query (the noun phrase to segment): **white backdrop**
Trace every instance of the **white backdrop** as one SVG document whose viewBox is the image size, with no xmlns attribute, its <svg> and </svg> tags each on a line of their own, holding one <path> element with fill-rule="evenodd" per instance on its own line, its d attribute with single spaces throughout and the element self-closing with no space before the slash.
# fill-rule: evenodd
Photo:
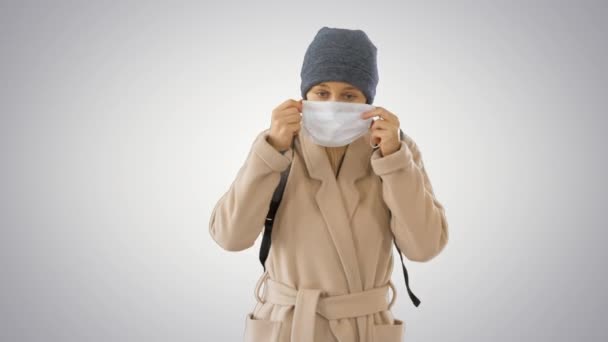
<svg viewBox="0 0 608 342">
<path fill-rule="evenodd" d="M 417 309 L 408 299 L 398 259 L 392 276 L 400 295 L 393 312 L 406 322 L 406 341 L 605 341 L 607 309 L 605 194 L 607 167 L 606 138 L 608 6 L 602 1 L 448 1 L 426 5 L 389 1 L 219 2 L 204 4 L 101 2 L 60 3 L 12 1 L 0 4 L 0 156 L 0 341 L 240 341 L 246 314 L 254 307 L 253 287 L 262 270 L 257 257 L 260 238 L 252 249 L 237 253 L 223 251 L 209 236 L 208 223 L 213 206 L 230 185 L 259 131 L 269 126 L 271 110 L 288 98 L 299 99 L 299 73 L 305 49 L 321 26 L 363 29 L 377 46 L 380 78 L 375 103 L 397 114 L 405 131 L 418 143 L 438 199 L 445 205 L 451 239 L 442 254 L 428 263 L 406 261 L 413 291 L 423 302 Z"/>
</svg>

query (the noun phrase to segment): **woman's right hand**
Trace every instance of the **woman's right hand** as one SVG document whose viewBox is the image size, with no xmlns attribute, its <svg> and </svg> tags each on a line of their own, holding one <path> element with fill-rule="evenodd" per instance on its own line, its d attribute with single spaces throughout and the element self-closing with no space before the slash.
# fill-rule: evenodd
<svg viewBox="0 0 608 342">
<path fill-rule="evenodd" d="M 302 100 L 296 101 L 292 99 L 288 99 L 277 107 L 272 111 L 271 124 L 270 130 L 267 141 L 279 151 L 287 150 L 291 145 L 295 135 L 297 135 L 301 128 L 301 122 Z"/>
</svg>

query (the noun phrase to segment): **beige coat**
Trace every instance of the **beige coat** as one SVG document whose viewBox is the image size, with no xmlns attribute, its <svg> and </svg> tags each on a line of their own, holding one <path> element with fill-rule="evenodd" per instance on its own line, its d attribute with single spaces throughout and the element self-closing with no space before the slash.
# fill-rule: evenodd
<svg viewBox="0 0 608 342">
<path fill-rule="evenodd" d="M 259 342 L 393 342 L 402 341 L 405 330 L 404 322 L 394 317 L 391 310 L 396 294 L 391 278 L 393 267 L 393 236 L 406 259 L 425 263 L 442 251 L 448 240 L 448 227 L 444 209 L 435 196 L 416 143 L 407 135 L 395 153 L 382 157 L 380 149 L 371 149 L 369 132 L 349 145 L 336 178 L 323 147 L 314 143 L 303 128 L 295 139 L 293 147 L 282 154 L 266 141 L 269 128 L 258 134 L 244 163 L 227 192 L 219 199 L 210 217 L 209 226 L 211 236 L 219 246 L 228 251 L 240 251 L 251 247 L 263 231 L 265 219 L 273 193 L 280 180 L 280 173 L 292 164 L 282 201 L 275 218 L 270 251 L 266 264 L 266 271 L 260 278 L 254 291 L 258 302 L 253 310 L 244 317 L 244 341 Z M 265 290 L 260 294 L 262 284 Z"/>
</svg>

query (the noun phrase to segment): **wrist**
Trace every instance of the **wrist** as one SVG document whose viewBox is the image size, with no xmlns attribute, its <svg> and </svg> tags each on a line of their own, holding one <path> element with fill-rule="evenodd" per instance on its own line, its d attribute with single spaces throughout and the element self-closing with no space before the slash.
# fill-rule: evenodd
<svg viewBox="0 0 608 342">
<path fill-rule="evenodd" d="M 273 141 L 271 136 L 269 135 L 267 135 L 265 139 L 275 150 L 282 153 L 286 151 L 281 149 L 274 144 L 274 141 Z"/>
</svg>

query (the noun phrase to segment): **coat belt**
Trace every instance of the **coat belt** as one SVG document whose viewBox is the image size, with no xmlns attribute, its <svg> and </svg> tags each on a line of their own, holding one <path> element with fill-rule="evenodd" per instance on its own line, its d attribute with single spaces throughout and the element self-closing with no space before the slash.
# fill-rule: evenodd
<svg viewBox="0 0 608 342">
<path fill-rule="evenodd" d="M 294 306 L 294 313 L 291 332 L 291 342 L 314 342 L 316 312 L 329 320 L 330 327 L 333 334 L 339 342 L 351 342 L 356 340 L 353 331 L 346 321 L 339 319 L 363 316 L 390 309 L 396 300 L 396 291 L 391 280 L 386 285 L 365 291 L 340 295 L 328 295 L 320 289 L 308 289 L 304 288 L 296 289 L 268 277 L 268 273 L 266 270 L 263 275 L 258 281 L 255 291 L 255 296 L 260 303 L 267 302 L 280 305 Z M 367 323 L 361 330 L 364 335 L 359 337 L 359 342 L 372 342 L 371 327 L 374 318 L 370 316 Z M 260 298 L 259 289 L 266 280 L 264 298 Z M 391 301 L 387 303 L 386 295 L 391 287 L 393 294 Z"/>
</svg>

